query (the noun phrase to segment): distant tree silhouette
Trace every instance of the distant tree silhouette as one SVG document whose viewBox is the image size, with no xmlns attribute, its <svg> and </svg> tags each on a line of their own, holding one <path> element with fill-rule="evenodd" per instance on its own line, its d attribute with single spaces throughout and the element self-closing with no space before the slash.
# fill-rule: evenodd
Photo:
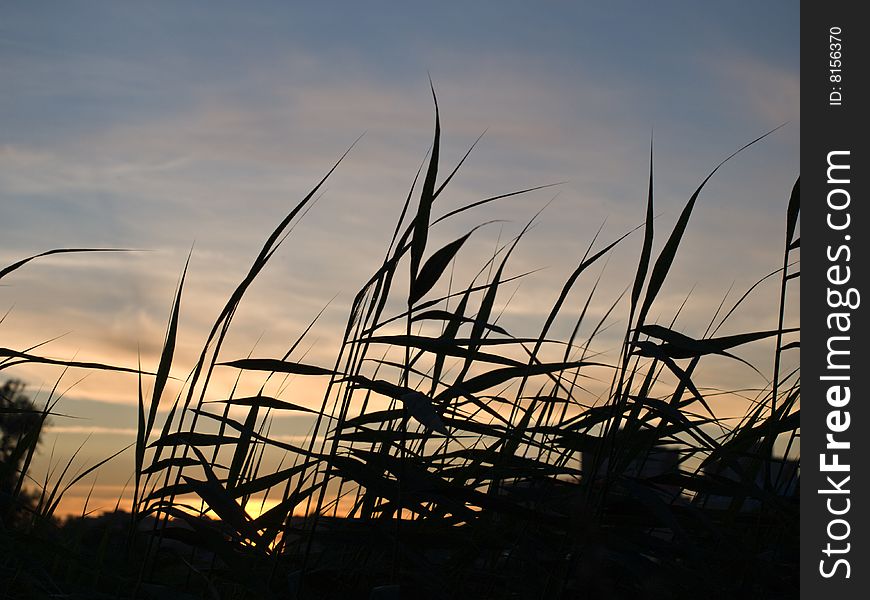
<svg viewBox="0 0 870 600">
<path fill-rule="evenodd" d="M 27 434 L 39 426 L 42 415 L 25 392 L 26 385 L 20 380 L 12 379 L 4 382 L 0 388 L 0 519 L 14 519 L 14 513 L 18 513 L 21 506 L 13 506 L 13 496 L 19 480 L 23 475 L 21 471 L 22 463 L 27 453 L 22 445 Z M 27 494 L 20 494 L 18 498 L 26 503 L 28 499 Z"/>
</svg>

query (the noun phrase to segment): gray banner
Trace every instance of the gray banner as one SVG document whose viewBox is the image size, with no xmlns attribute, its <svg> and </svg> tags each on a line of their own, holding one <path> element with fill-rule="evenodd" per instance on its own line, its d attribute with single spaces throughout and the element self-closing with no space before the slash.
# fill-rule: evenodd
<svg viewBox="0 0 870 600">
<path fill-rule="evenodd" d="M 867 310 L 862 304 L 870 299 L 866 286 L 867 229 L 870 224 L 867 203 L 867 147 L 864 114 L 869 104 L 866 87 L 868 23 L 858 15 L 859 2 L 827 3 L 818 1 L 802 3 L 801 48 L 801 76 L 802 126 L 801 159 L 802 185 L 801 304 L 803 396 L 801 427 L 801 598 L 866 598 L 869 578 L 867 545 L 868 501 L 867 436 L 862 434 L 870 418 L 863 392 L 867 373 Z"/>
</svg>

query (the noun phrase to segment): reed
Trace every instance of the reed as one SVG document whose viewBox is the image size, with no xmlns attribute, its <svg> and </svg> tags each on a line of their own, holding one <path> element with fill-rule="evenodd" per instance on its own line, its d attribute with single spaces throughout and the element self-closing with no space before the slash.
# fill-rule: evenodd
<svg viewBox="0 0 870 600">
<path fill-rule="evenodd" d="M 781 372 L 782 354 L 797 349 L 796 330 L 784 327 L 789 285 L 797 280 L 799 187 L 796 183 L 788 203 L 782 267 L 761 280 L 779 276 L 782 290 L 768 329 L 733 335 L 716 334 L 756 286 L 725 312 L 720 305 L 704 335 L 691 335 L 650 319 L 707 181 L 731 158 L 767 136 L 752 141 L 715 167 L 693 192 L 670 232 L 655 231 L 652 149 L 647 200 L 638 227 L 610 241 L 593 239 L 559 291 L 537 332 L 518 337 L 499 324 L 498 308 L 508 284 L 529 274 L 510 275 L 509 262 L 538 216 L 482 263 L 477 275 L 462 285 L 453 279 L 455 263 L 472 264 L 465 244 L 486 222 L 439 248 L 432 248 L 432 228 L 473 208 L 548 186 L 499 193 L 437 216 L 442 198 L 467 157 L 441 176 L 441 124 L 436 99 L 433 143 L 405 198 L 384 258 L 354 298 L 333 365 L 306 363 L 299 349 L 313 322 L 280 358 L 223 356 L 222 345 L 241 301 L 347 152 L 273 230 L 216 319 L 195 366 L 176 398 L 165 393 L 173 368 L 187 264 L 179 278 L 157 371 L 47 359 L 31 352 L 0 348 L 0 370 L 28 362 L 136 372 L 140 378 L 131 514 L 118 521 L 82 518 L 61 528 L 52 517 L 65 491 L 112 457 L 70 477 L 66 467 L 55 481 L 35 484 L 28 471 L 42 426 L 57 404 L 56 389 L 35 416 L 34 425 L 15 439 L 15 461 L 5 461 L 3 477 L 15 478 L 3 520 L 5 596 L 212 598 L 648 598 L 791 597 L 797 589 L 798 475 L 793 448 L 799 433 L 800 370 Z M 746 414 L 735 424 L 716 414 L 696 372 L 709 356 L 741 361 L 734 350 L 764 340 L 774 340 L 774 367 Z M 637 268 L 603 317 L 590 323 L 589 309 L 599 284 L 591 271 L 631 237 L 642 237 Z M 283 375 L 323 379 L 326 390 L 318 406 L 268 392 L 270 378 Z M 219 402 L 205 402 L 218 369 L 262 378 L 258 394 L 239 398 L 233 388 Z M 305 443 L 292 444 L 271 433 L 272 417 L 280 412 L 311 414 L 314 423 Z M 593 340 L 621 310 L 626 324 L 618 357 L 608 361 L 592 350 Z M 575 323 L 569 337 L 559 340 L 554 323 L 560 316 Z M 85 539 L 98 539 L 101 559 L 88 561 Z M 36 505 L 24 500 L 23 485 L 40 488 Z M 583 384 L 593 380 L 609 382 L 598 395 Z M 278 470 L 264 468 L 266 456 L 281 455 Z M 583 284 L 588 286 L 579 311 L 572 300 Z M 5 278 L 37 255 L 0 271 Z M 45 254 L 104 250 L 63 248 Z M 30 517 L 12 521 L 12 507 Z M 149 397 L 144 392 L 144 379 L 153 378 Z M 656 235 L 665 239 L 656 255 Z"/>
</svg>

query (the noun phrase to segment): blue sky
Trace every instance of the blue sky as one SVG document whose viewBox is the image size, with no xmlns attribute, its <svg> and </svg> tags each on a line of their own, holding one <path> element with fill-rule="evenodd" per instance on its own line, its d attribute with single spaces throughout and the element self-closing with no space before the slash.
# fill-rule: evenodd
<svg viewBox="0 0 870 600">
<path fill-rule="evenodd" d="M 277 356 L 331 297 L 309 356 L 313 362 L 330 363 L 351 296 L 380 261 L 410 182 L 431 141 L 433 112 L 427 74 L 431 74 L 441 103 L 445 166 L 457 161 L 482 130 L 488 131 L 443 200 L 443 211 L 486 196 L 538 184 L 567 182 L 558 187 L 476 211 L 432 234 L 442 244 L 486 219 L 508 220 L 479 230 L 466 251 L 481 258 L 551 199 L 537 226 L 518 251 L 513 272 L 545 268 L 521 288 L 505 312 L 506 321 L 530 334 L 599 225 L 608 241 L 640 223 L 645 199 L 650 133 L 655 141 L 657 248 L 695 186 L 721 159 L 746 142 L 787 121 L 786 126 L 717 173 L 702 196 L 669 283 L 656 308 L 668 318 L 691 289 L 684 330 L 698 335 L 730 285 L 740 292 L 779 265 L 787 195 L 798 172 L 800 120 L 797 3 L 603 2 L 354 3 L 250 2 L 4 2 L 0 13 L 0 263 L 54 247 L 109 246 L 143 249 L 134 255 L 58 257 L 22 270 L 0 287 L 0 309 L 15 308 L 0 328 L 3 346 L 22 348 L 65 333 L 43 350 L 48 355 L 134 364 L 140 350 L 146 365 L 156 361 L 174 286 L 188 251 L 195 244 L 182 318 L 178 374 L 191 361 L 224 300 L 243 274 L 268 232 L 359 134 L 366 134 L 326 187 L 326 191 L 244 302 L 226 352 L 234 358 L 255 346 L 262 355 Z M 133 428 L 134 380 L 93 374 L 68 393 L 84 421 L 54 425 L 77 430 L 63 438 L 73 440 L 87 427 Z M 601 307 L 616 297 L 636 263 L 640 239 L 632 237 L 609 261 Z M 733 319 L 734 332 L 767 325 L 772 288 L 764 289 Z M 54 370 L 25 369 L 19 372 L 35 389 L 59 376 Z M 89 443 L 96 457 L 122 442 L 102 430 Z M 713 378 L 734 388 L 746 372 L 730 365 Z"/>
</svg>

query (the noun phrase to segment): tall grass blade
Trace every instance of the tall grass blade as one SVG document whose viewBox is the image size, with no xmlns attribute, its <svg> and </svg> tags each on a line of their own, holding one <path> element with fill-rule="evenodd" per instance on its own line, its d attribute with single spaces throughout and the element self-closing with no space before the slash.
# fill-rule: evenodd
<svg viewBox="0 0 870 600">
<path fill-rule="evenodd" d="M 261 359 L 251 358 L 219 363 L 219 365 L 232 367 L 245 370 L 263 371 L 302 375 L 336 375 L 335 371 L 312 365 L 309 365 L 291 361 L 272 359 Z"/>
<path fill-rule="evenodd" d="M 430 160 L 421 190 L 420 200 L 417 213 L 414 219 L 414 230 L 411 242 L 410 275 L 410 282 L 416 281 L 428 238 L 428 231 L 432 204 L 435 198 L 434 194 L 437 175 L 440 149 L 440 119 L 437 98 L 430 78 L 430 85 L 435 106 L 435 129 Z"/>
<path fill-rule="evenodd" d="M 408 302 L 413 305 L 432 289 L 461 248 L 464 243 L 479 226 L 470 232 L 440 249 L 433 254 L 423 266 L 419 274 L 413 281 Z"/>
<path fill-rule="evenodd" d="M 726 163 L 739 153 L 770 135 L 783 126 L 779 126 L 743 146 L 719 163 L 704 179 L 691 196 L 683 210 L 670 236 L 666 242 L 655 263 L 649 281 L 646 294 L 641 309 L 638 321 L 639 326 L 644 324 L 649 311 L 664 282 L 673 262 L 690 218 L 698 196 L 712 176 Z"/>
<path fill-rule="evenodd" d="M 629 325 L 630 327 L 635 311 L 646 277 L 648 271 L 651 255 L 654 231 L 653 188 L 653 149 L 651 140 L 650 149 L 650 159 L 649 176 L 648 197 L 645 224 L 644 225 L 644 236 L 640 259 L 636 273 L 631 295 L 629 319 Z"/>
<path fill-rule="evenodd" d="M 54 249 L 34 255 L 18 261 L 0 270 L 0 279 L 15 271 L 31 261 L 44 257 L 52 255 L 61 254 L 92 252 L 130 252 L 135 251 L 130 249 L 98 248 L 65 248 L 61 249 Z"/>
</svg>

